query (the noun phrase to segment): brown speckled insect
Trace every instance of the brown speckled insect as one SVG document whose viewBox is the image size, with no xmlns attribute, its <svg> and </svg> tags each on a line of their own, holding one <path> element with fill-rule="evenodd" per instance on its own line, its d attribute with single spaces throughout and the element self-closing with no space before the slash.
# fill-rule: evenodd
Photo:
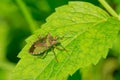
<svg viewBox="0 0 120 80">
<path fill-rule="evenodd" d="M 34 56 L 42 56 L 44 58 L 47 54 L 48 52 L 52 51 L 54 53 L 56 61 L 58 62 L 56 54 L 54 50 L 55 48 L 60 50 L 64 50 L 67 51 L 65 49 L 58 40 L 58 38 L 54 37 L 49 33 L 43 37 L 38 38 L 38 40 L 33 43 L 29 50 L 29 53 Z M 59 46 L 61 47 L 58 47 Z"/>
</svg>

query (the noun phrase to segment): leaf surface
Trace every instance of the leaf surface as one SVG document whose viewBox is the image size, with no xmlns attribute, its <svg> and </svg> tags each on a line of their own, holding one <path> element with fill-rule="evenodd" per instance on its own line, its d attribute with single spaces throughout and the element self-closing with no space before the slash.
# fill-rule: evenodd
<svg viewBox="0 0 120 80">
<path fill-rule="evenodd" d="M 69 74 L 73 74 L 74 72 L 80 68 L 82 68 L 92 64 L 97 64 L 100 59 L 100 58 L 104 57 L 105 58 L 108 52 L 108 51 L 110 47 L 111 49 L 113 40 L 115 39 L 117 34 L 119 30 L 119 25 L 120 25 L 118 20 L 114 18 L 111 18 L 106 12 L 99 8 L 98 7 L 86 2 L 69 2 L 69 4 L 56 8 L 56 12 L 47 18 L 47 22 L 33 35 L 26 40 L 27 44 L 19 54 L 18 57 L 22 58 L 21 59 L 17 65 L 15 70 L 14 71 L 13 76 L 13 80 L 62 80 L 66 80 Z M 55 49 L 59 62 L 56 62 L 56 61 L 52 52 L 49 52 L 47 56 L 44 59 L 36 58 L 29 54 L 28 51 L 30 47 L 38 38 L 38 36 L 44 36 L 48 33 L 51 33 L 53 37 L 54 36 L 65 37 L 61 40 L 60 41 L 63 46 L 64 46 L 67 51 L 67 52 Z"/>
</svg>

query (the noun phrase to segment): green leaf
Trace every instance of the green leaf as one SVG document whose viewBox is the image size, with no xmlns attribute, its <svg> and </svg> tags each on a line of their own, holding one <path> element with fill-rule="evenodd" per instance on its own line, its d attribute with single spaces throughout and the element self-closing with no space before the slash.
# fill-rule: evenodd
<svg viewBox="0 0 120 80">
<path fill-rule="evenodd" d="M 27 44 L 19 54 L 18 57 L 21 58 L 14 71 L 13 76 L 13 80 L 62 80 L 66 80 L 69 74 L 71 75 L 72 74 L 77 70 L 84 67 L 88 66 L 92 64 L 97 64 L 100 59 L 100 58 L 104 57 L 105 58 L 108 52 L 108 51 L 110 47 L 111 49 L 113 40 L 115 39 L 119 29 L 119 25 L 120 25 L 118 20 L 110 17 L 106 12 L 99 8 L 98 7 L 86 2 L 81 2 L 77 1 L 79 2 L 71 2 L 70 1 L 68 5 L 61 6 L 55 10 L 57 11 L 47 18 L 47 22 L 33 35 L 26 40 Z M 39 35 L 41 36 L 45 36 L 48 32 L 52 34 L 52 36 L 55 36 L 64 37 L 61 41 L 60 39 L 61 44 L 67 49 L 67 52 L 55 49 L 59 62 L 56 61 L 52 52 L 49 52 L 47 56 L 44 59 L 36 58 L 28 53 L 28 51 L 32 44 L 34 42 L 37 40 Z"/>
</svg>

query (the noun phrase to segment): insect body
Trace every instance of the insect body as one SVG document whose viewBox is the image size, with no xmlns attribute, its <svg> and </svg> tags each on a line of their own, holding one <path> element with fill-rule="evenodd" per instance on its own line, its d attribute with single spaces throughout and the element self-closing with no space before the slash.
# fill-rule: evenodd
<svg viewBox="0 0 120 80">
<path fill-rule="evenodd" d="M 65 49 L 57 39 L 56 37 L 53 37 L 49 32 L 46 36 L 42 37 L 41 37 L 35 42 L 33 44 L 30 48 L 29 51 L 30 54 L 34 56 L 42 56 L 44 58 L 47 54 L 48 52 L 52 51 L 54 54 L 57 61 L 58 61 L 56 55 L 54 51 L 54 48 L 56 48 L 60 50 L 65 50 Z M 61 48 L 57 46 L 59 46 L 63 47 Z"/>
<path fill-rule="evenodd" d="M 44 53 L 46 49 L 45 46 L 46 48 L 46 40 L 47 36 L 40 38 L 35 42 L 33 44 L 30 48 L 29 51 L 29 53 L 35 56 L 38 56 L 44 54 Z"/>
</svg>

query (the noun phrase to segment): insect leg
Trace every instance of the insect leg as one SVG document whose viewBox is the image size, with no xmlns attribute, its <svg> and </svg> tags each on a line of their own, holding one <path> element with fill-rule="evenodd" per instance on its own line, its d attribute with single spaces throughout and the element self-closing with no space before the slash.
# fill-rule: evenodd
<svg viewBox="0 0 120 80">
<path fill-rule="evenodd" d="M 66 53 L 68 53 L 69 55 L 71 54 L 68 53 L 68 50 L 65 49 L 62 45 L 60 45 L 61 47 L 58 47 L 58 46 L 54 46 L 55 48 L 59 50 L 66 51 Z M 62 48 L 61 48 L 62 47 Z"/>
<path fill-rule="evenodd" d="M 41 56 L 42 59 L 45 58 L 48 52 L 46 50 L 43 54 L 42 58 Z"/>
<path fill-rule="evenodd" d="M 62 45 L 61 46 L 60 44 L 61 48 L 57 46 L 54 47 L 57 49 L 62 50 L 68 52 Z"/>
<path fill-rule="evenodd" d="M 64 36 L 61 37 L 55 36 L 55 39 L 58 40 L 63 40 Z"/>
<path fill-rule="evenodd" d="M 52 51 L 54 54 L 56 61 L 58 62 L 57 56 L 53 48 Z"/>
</svg>

